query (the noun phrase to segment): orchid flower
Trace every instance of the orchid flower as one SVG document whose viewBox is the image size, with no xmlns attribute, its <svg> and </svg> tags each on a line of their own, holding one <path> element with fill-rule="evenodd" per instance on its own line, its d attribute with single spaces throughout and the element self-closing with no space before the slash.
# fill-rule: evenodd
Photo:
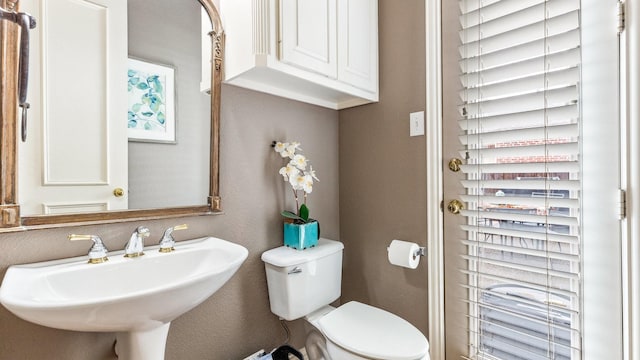
<svg viewBox="0 0 640 360">
<path fill-rule="evenodd" d="M 305 176 L 301 174 L 297 173 L 299 174 L 289 177 L 289 182 L 293 189 L 296 190 L 303 190 L 305 182 Z"/>
<path fill-rule="evenodd" d="M 305 175 L 310 175 L 314 180 L 319 182 L 319 180 L 316 175 L 316 174 L 311 165 L 309 167 L 309 171 L 305 172 Z"/>
<path fill-rule="evenodd" d="M 310 194 L 312 192 L 313 182 L 313 178 L 310 176 L 312 175 L 305 175 L 301 178 L 303 178 L 302 190 L 303 189 L 305 193 L 305 198 L 306 196 L 306 194 Z"/>
<path fill-rule="evenodd" d="M 289 143 L 275 142 L 274 146 L 273 144 L 274 150 L 278 153 L 280 153 L 289 147 Z"/>
<path fill-rule="evenodd" d="M 298 150 L 303 150 L 300 148 L 300 144 L 301 143 L 293 141 L 295 142 L 292 142 L 287 145 L 287 149 L 289 152 L 294 153 Z"/>
<path fill-rule="evenodd" d="M 299 170 L 290 163 L 283 167 L 279 170 L 279 174 L 282 175 L 285 181 L 289 181 L 289 178 L 293 177 L 299 174 Z"/>
<path fill-rule="evenodd" d="M 300 154 L 298 154 L 294 156 L 290 163 L 291 164 L 292 164 L 296 167 L 301 170 L 305 170 L 307 166 L 307 161 L 306 157 Z"/>
<path fill-rule="evenodd" d="M 281 212 L 284 216 L 292 218 L 298 221 L 309 222 L 308 211 L 306 205 L 307 195 L 312 193 L 314 180 L 319 181 L 314 170 L 309 163 L 309 160 L 303 155 L 297 152 L 301 150 L 300 142 L 280 142 L 274 141 L 272 145 L 275 151 L 283 158 L 290 158 L 289 162 L 284 166 L 279 169 L 279 174 L 283 177 L 284 181 L 288 182 L 293 192 L 296 204 L 296 213 L 285 211 Z M 304 196 L 304 201 L 302 205 L 298 207 L 299 203 L 298 192 L 303 190 Z"/>
</svg>

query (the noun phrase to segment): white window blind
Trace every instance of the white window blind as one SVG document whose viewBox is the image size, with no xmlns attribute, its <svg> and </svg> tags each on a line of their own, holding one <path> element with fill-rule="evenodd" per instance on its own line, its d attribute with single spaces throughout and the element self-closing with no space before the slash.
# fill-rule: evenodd
<svg viewBox="0 0 640 360">
<path fill-rule="evenodd" d="M 468 250 L 463 256 L 466 267 L 460 269 L 467 281 L 459 285 L 467 288 L 469 345 L 469 357 L 473 359 L 579 359 L 581 351 L 580 337 L 581 241 L 579 229 L 580 199 L 580 1 L 573 0 L 460 0 L 460 79 L 462 86 L 459 125 L 461 129 L 460 139 L 465 179 L 462 183 L 465 192 L 460 195 L 467 208 L 461 212 L 468 219 L 462 229 L 467 236 L 461 240 Z"/>
</svg>

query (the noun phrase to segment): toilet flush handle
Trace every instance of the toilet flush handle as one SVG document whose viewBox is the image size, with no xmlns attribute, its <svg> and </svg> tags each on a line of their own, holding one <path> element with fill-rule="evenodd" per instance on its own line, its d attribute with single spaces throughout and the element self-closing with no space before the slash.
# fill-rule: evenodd
<svg viewBox="0 0 640 360">
<path fill-rule="evenodd" d="M 302 273 L 303 269 L 297 266 L 295 267 L 287 273 L 289 274 L 287 275 L 297 274 Z"/>
</svg>

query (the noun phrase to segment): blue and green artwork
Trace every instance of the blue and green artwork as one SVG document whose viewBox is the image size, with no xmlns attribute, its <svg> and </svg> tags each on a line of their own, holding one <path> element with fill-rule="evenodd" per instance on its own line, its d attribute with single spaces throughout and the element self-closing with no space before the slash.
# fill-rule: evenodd
<svg viewBox="0 0 640 360">
<path fill-rule="evenodd" d="M 166 127 L 166 76 L 159 74 L 150 73 L 135 69 L 128 69 L 128 89 L 129 99 L 128 122 L 128 128 L 152 131 L 165 131 Z"/>
</svg>

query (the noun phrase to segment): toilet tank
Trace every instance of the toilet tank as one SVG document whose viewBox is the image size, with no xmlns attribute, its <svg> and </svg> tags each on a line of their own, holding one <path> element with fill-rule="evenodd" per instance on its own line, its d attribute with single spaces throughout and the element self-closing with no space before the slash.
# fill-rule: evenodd
<svg viewBox="0 0 640 360">
<path fill-rule="evenodd" d="M 283 319 L 290 320 L 301 318 L 314 311 L 337 300 L 341 293 L 342 255 L 344 246 L 341 242 L 320 238 L 317 246 L 303 250 L 297 250 L 284 246 L 266 251 L 261 255 L 265 265 L 271 311 Z"/>
</svg>

